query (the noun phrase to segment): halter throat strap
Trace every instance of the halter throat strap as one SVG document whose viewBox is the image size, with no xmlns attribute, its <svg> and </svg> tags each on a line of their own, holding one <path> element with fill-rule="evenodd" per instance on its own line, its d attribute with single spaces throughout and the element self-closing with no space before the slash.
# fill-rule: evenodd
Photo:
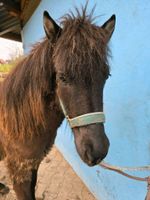
<svg viewBox="0 0 150 200">
<path fill-rule="evenodd" d="M 65 116 L 69 123 L 71 128 L 79 127 L 88 125 L 98 123 L 104 123 L 105 121 L 105 114 L 102 112 L 94 112 L 81 115 L 73 118 L 69 118 L 69 116 L 68 116 L 63 103 L 60 97 L 59 99 L 60 105 Z"/>
</svg>

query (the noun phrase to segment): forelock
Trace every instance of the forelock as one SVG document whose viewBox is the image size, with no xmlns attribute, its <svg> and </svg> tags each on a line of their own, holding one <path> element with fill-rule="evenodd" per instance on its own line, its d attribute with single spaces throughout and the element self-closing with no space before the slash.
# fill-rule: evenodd
<svg viewBox="0 0 150 200">
<path fill-rule="evenodd" d="M 62 70 L 72 78 L 80 80 L 81 79 L 92 79 L 94 75 L 98 73 L 102 76 L 105 72 L 106 77 L 109 73 L 109 69 L 107 60 L 108 50 L 105 39 L 104 31 L 93 23 L 93 11 L 88 15 L 86 13 L 86 9 L 82 9 L 82 15 L 77 9 L 77 17 L 72 13 L 64 16 L 62 19 L 62 23 L 63 27 L 62 33 L 56 44 L 54 52 L 54 60 L 56 69 L 61 71 Z"/>
</svg>

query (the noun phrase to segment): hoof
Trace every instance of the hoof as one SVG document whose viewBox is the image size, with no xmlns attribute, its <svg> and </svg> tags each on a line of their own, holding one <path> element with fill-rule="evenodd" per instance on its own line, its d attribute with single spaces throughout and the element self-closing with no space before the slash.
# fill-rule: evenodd
<svg viewBox="0 0 150 200">
<path fill-rule="evenodd" d="M 9 193 L 9 188 L 8 187 L 1 183 L 0 184 L 0 193 L 1 195 L 5 195 L 5 194 Z"/>
</svg>

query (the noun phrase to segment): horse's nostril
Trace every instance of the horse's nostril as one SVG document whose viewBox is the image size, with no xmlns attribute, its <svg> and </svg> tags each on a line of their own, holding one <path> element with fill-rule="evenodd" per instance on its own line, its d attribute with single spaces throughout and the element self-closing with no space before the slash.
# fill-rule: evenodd
<svg viewBox="0 0 150 200">
<path fill-rule="evenodd" d="M 92 148 L 89 146 L 85 151 L 85 160 L 90 161 L 92 160 Z"/>
<path fill-rule="evenodd" d="M 87 161 L 87 163 L 89 166 L 93 166 L 98 164 L 106 157 L 103 155 L 101 156 L 96 158 L 94 157 L 91 159 Z"/>
<path fill-rule="evenodd" d="M 99 151 L 93 151 L 92 147 L 88 146 L 89 147 L 85 150 L 84 159 L 87 164 L 91 166 L 95 165 L 99 163 L 106 157 L 107 153 L 108 152 L 104 153 L 103 151 L 103 153 Z"/>
<path fill-rule="evenodd" d="M 85 154 L 85 161 L 90 165 L 96 164 L 94 163 L 98 160 L 96 159 L 99 159 L 99 156 L 98 158 L 95 156 L 93 151 L 91 147 L 90 146 L 86 149 Z"/>
</svg>

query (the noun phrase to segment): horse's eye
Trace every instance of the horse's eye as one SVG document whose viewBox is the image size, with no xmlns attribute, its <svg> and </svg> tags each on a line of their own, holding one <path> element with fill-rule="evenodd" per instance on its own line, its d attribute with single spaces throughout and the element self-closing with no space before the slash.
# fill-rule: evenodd
<svg viewBox="0 0 150 200">
<path fill-rule="evenodd" d="M 65 75 L 61 73 L 62 74 L 58 74 L 57 79 L 59 81 L 61 81 L 65 83 L 67 82 L 66 77 Z"/>
</svg>

